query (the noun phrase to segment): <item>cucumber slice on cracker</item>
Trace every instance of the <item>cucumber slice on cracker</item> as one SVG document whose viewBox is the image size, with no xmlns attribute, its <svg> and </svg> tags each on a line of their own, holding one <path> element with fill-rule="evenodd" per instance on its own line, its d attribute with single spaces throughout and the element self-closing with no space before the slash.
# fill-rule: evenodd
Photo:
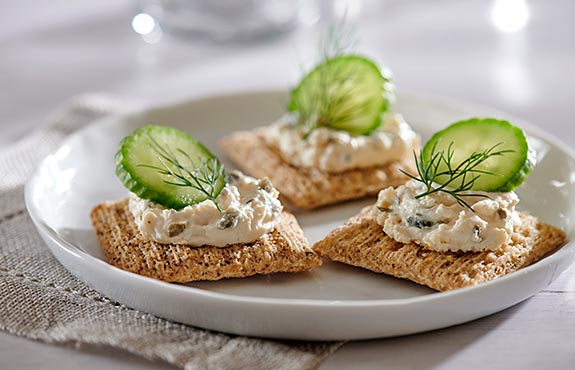
<svg viewBox="0 0 575 370">
<path fill-rule="evenodd" d="M 141 128 L 123 139 L 115 158 L 117 175 L 126 188 L 141 198 L 153 201 L 169 208 L 180 209 L 186 206 L 197 204 L 208 199 L 214 200 L 226 185 L 226 177 L 222 165 L 208 149 L 193 137 L 175 128 L 155 125 L 149 125 Z"/>
<path fill-rule="evenodd" d="M 467 181 L 473 176 L 477 177 L 470 190 L 490 192 L 509 192 L 520 186 L 535 166 L 535 156 L 523 131 L 507 121 L 490 118 L 474 118 L 455 123 L 433 135 L 423 148 L 422 155 L 423 163 L 438 163 L 437 173 L 462 169 L 466 162 L 475 155 L 488 152 L 501 154 L 492 155 L 482 162 L 470 172 Z M 433 156 L 439 153 L 452 153 L 449 168 L 446 161 L 433 161 Z M 439 184 L 444 184 L 449 178 L 448 174 L 435 177 L 434 181 Z"/>
<path fill-rule="evenodd" d="M 299 84 L 291 93 L 291 100 L 289 104 L 289 110 L 298 114 L 300 121 L 306 121 L 313 120 L 316 127 L 327 127 L 356 134 L 368 134 L 381 125 L 381 117 L 389 108 L 394 99 L 393 88 L 389 76 L 385 75 L 373 61 L 364 57 L 355 55 L 345 55 L 328 59 L 317 66 L 301 80 Z"/>
</svg>

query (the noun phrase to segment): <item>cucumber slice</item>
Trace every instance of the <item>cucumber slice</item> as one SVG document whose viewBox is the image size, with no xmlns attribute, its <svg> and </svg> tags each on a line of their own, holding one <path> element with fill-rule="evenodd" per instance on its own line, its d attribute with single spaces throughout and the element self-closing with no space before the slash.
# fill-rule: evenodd
<svg viewBox="0 0 575 370">
<path fill-rule="evenodd" d="M 180 209 L 190 205 L 197 204 L 207 199 L 215 200 L 226 184 L 225 175 L 223 167 L 214 155 L 198 141 L 186 133 L 171 127 L 149 125 L 138 129 L 122 140 L 115 158 L 116 166 L 116 174 L 128 190 L 136 194 L 141 198 L 150 200 L 169 208 Z M 168 172 L 183 176 L 181 180 Z M 185 185 L 186 181 L 195 186 Z M 183 166 L 178 168 L 176 162 Z M 198 181 L 193 181 L 195 176 Z"/>
<path fill-rule="evenodd" d="M 436 133 L 425 145 L 422 152 L 422 158 L 425 168 L 431 162 L 434 154 L 442 152 L 448 153 L 450 146 L 453 154 L 451 161 L 451 169 L 455 168 L 468 158 L 474 153 L 481 153 L 493 147 L 493 151 L 509 151 L 500 155 L 491 156 L 478 165 L 475 169 L 485 173 L 475 172 L 468 175 L 479 176 L 470 189 L 488 192 L 509 192 L 520 186 L 535 166 L 535 154 L 530 147 L 523 131 L 507 121 L 488 118 L 483 119 L 475 118 L 458 122 Z M 435 177 L 434 181 L 439 184 L 445 184 L 448 178 L 447 174 Z M 439 165 L 437 174 L 449 169 L 443 160 Z M 463 184 L 456 181 L 455 186 Z"/>
<path fill-rule="evenodd" d="M 368 134 L 380 125 L 382 113 L 388 110 L 394 98 L 393 87 L 388 76 L 384 76 L 376 64 L 365 57 L 353 55 L 346 55 L 332 58 L 315 67 L 310 73 L 305 76 L 299 84 L 291 93 L 291 99 L 288 109 L 292 112 L 297 112 L 301 121 L 315 120 L 314 125 L 328 127 L 333 129 L 346 131 L 355 134 Z"/>
</svg>

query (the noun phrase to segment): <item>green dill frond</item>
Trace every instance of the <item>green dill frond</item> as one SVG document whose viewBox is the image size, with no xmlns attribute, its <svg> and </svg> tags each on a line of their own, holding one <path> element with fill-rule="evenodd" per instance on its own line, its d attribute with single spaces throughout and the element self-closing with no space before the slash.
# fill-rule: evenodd
<svg viewBox="0 0 575 370">
<path fill-rule="evenodd" d="M 327 61 L 352 53 L 357 43 L 356 31 L 354 27 L 348 23 L 344 17 L 337 23 L 329 25 L 325 35 L 320 42 L 320 59 L 317 64 L 317 73 L 315 83 L 308 87 L 309 90 L 294 97 L 293 103 L 297 107 L 297 125 L 304 128 L 304 139 L 315 129 L 319 127 L 333 127 L 358 112 L 348 112 L 346 117 L 338 112 L 338 107 L 355 93 L 356 86 L 350 86 L 349 81 L 355 72 L 344 63 L 340 65 L 326 67 Z"/>
<path fill-rule="evenodd" d="M 196 164 L 190 155 L 183 150 L 178 148 L 177 153 L 185 159 L 184 163 L 175 155 L 169 147 L 161 146 L 150 134 L 149 138 L 151 145 L 161 166 L 154 166 L 142 164 L 138 166 L 149 168 L 154 170 L 167 178 L 163 182 L 170 185 L 184 187 L 190 187 L 204 194 L 212 202 L 221 213 L 221 209 L 217 201 L 216 191 L 218 182 L 223 178 L 228 178 L 223 166 L 215 157 Z"/>
<path fill-rule="evenodd" d="M 464 198 L 469 197 L 489 197 L 485 194 L 469 193 L 472 188 L 479 177 L 483 175 L 494 176 L 498 176 L 498 174 L 477 168 L 487 160 L 493 157 L 502 156 L 514 150 L 496 150 L 503 143 L 498 143 L 489 148 L 479 152 L 473 152 L 458 164 L 454 162 L 454 144 L 452 141 L 446 150 L 437 150 L 437 141 L 432 148 L 428 161 L 424 159 L 422 148 L 419 157 L 414 151 L 414 158 L 417 172 L 417 176 L 412 175 L 402 170 L 399 170 L 408 177 L 425 185 L 426 189 L 423 193 L 418 194 L 415 198 L 418 199 L 431 194 L 439 192 L 443 192 L 449 194 L 454 197 L 458 204 L 473 211 L 472 207 L 466 202 Z"/>
<path fill-rule="evenodd" d="M 325 36 L 320 41 L 321 58 L 319 62 L 320 63 L 324 62 L 329 59 L 353 52 L 356 46 L 358 41 L 356 28 L 352 24 L 347 21 L 347 17 L 342 17 L 338 23 L 333 23 L 328 26 Z"/>
</svg>

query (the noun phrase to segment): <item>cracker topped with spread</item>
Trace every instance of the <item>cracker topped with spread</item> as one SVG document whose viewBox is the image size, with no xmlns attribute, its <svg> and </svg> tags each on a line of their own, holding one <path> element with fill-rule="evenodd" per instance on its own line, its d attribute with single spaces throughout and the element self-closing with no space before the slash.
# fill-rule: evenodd
<svg viewBox="0 0 575 370">
<path fill-rule="evenodd" d="M 379 67 L 372 61 L 364 57 L 355 55 L 340 55 L 323 61 L 304 77 L 292 92 L 287 112 L 275 123 L 249 132 L 236 132 L 221 140 L 220 145 L 225 154 L 241 168 L 252 175 L 269 177 L 289 203 L 297 208 L 309 210 L 326 205 L 376 194 L 383 187 L 400 185 L 408 179 L 398 168 L 415 171 L 411 159 L 411 153 L 419 148 L 419 137 L 411 128 L 401 115 L 393 111 L 394 93 L 389 70 Z"/>
<path fill-rule="evenodd" d="M 169 282 L 186 282 L 200 280 L 216 280 L 228 277 L 242 277 L 258 274 L 302 271 L 321 265 L 321 260 L 310 248 L 295 218 L 285 210 L 278 199 L 279 193 L 268 178 L 255 179 L 238 171 L 226 173 L 221 163 L 199 142 L 185 133 L 170 127 L 149 125 L 139 129 L 124 139 L 116 156 L 116 174 L 131 193 L 126 199 L 101 203 L 91 211 L 92 222 L 107 261 L 122 269 Z"/>
<path fill-rule="evenodd" d="M 411 180 L 397 188 L 389 187 L 380 191 L 376 204 L 363 210 L 313 247 L 317 252 L 337 261 L 411 280 L 438 290 L 449 290 L 486 282 L 532 264 L 564 244 L 567 238 L 563 231 L 515 209 L 520 199 L 513 191 L 522 184 L 535 165 L 535 157 L 523 131 L 507 122 L 493 119 L 472 119 L 456 123 L 439 132 L 430 139 L 415 160 L 418 176 L 408 174 Z"/>
</svg>

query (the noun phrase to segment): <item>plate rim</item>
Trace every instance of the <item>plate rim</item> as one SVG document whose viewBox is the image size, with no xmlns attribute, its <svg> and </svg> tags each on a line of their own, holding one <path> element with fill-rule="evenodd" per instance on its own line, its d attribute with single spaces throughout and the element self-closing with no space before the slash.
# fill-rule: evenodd
<svg viewBox="0 0 575 370">
<path fill-rule="evenodd" d="M 231 294 L 165 282 L 126 271 L 116 267 L 84 251 L 72 243 L 64 239 L 53 229 L 43 221 L 32 201 L 33 188 L 47 159 L 76 136 L 111 119 L 115 120 L 149 114 L 153 111 L 163 110 L 189 104 L 199 104 L 203 101 L 230 98 L 241 95 L 285 94 L 285 90 L 275 89 L 260 89 L 211 94 L 145 107 L 141 109 L 103 117 L 77 130 L 62 141 L 57 148 L 40 161 L 36 169 L 25 185 L 25 202 L 26 208 L 36 227 L 53 241 L 58 247 L 71 256 L 93 264 L 99 268 L 104 268 L 121 278 L 135 279 L 138 283 L 151 284 L 163 289 L 169 289 L 178 294 L 190 294 L 220 301 L 271 306 L 287 306 L 333 308 L 408 306 L 439 300 L 448 300 L 458 296 L 484 290 L 518 278 L 535 270 L 542 269 L 551 264 L 561 264 L 561 259 L 571 254 L 571 260 L 561 272 L 567 269 L 575 259 L 575 240 L 569 240 L 559 249 L 535 263 L 509 274 L 481 284 L 442 292 L 438 291 L 420 296 L 404 298 L 351 300 L 343 299 L 279 298 Z M 554 145 L 575 161 L 575 152 L 558 138 L 529 122 L 493 108 L 445 96 L 408 92 L 398 94 L 398 100 L 405 98 L 442 103 L 451 106 L 465 107 L 477 111 L 491 112 L 505 119 L 511 120 L 529 133 L 542 138 Z M 555 272 L 547 285 L 559 275 Z"/>
</svg>

